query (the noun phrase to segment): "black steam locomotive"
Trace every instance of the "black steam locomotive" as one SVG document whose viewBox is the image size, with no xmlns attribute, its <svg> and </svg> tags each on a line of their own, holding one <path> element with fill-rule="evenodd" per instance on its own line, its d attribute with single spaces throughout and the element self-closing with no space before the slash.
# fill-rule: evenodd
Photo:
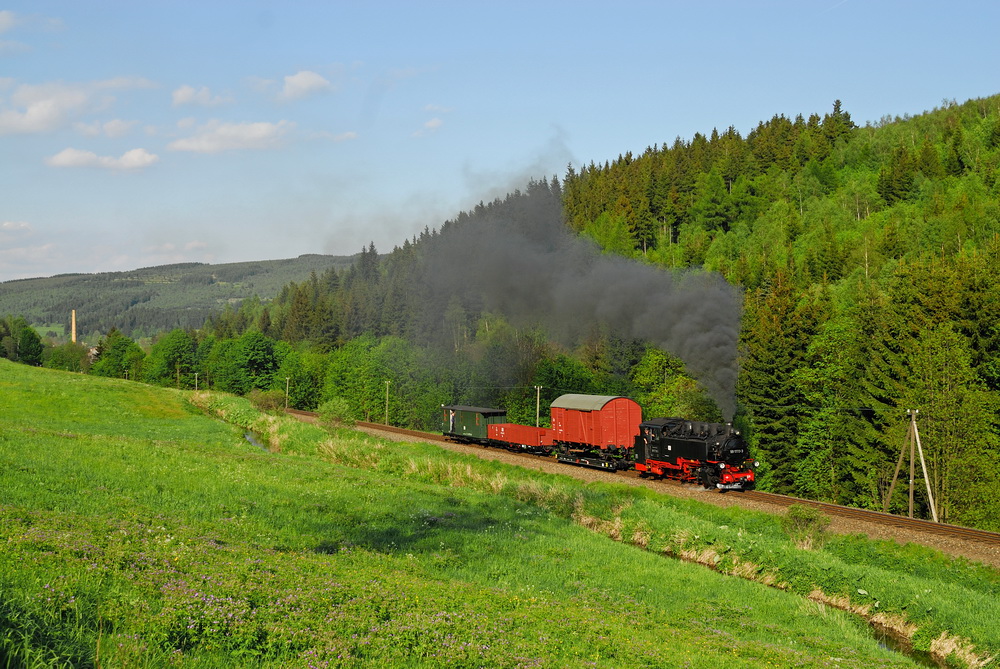
<svg viewBox="0 0 1000 669">
<path fill-rule="evenodd" d="M 753 487 L 757 463 L 752 461 L 746 441 L 730 424 L 697 422 L 674 418 L 656 418 L 641 422 L 635 441 L 635 469 L 643 476 L 651 475 L 675 479 L 684 482 L 699 483 L 706 488 L 746 490 Z"/>
</svg>

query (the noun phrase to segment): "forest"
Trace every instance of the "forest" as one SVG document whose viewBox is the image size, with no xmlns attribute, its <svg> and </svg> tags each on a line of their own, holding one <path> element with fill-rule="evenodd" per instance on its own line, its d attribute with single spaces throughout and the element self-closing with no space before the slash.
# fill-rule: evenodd
<svg viewBox="0 0 1000 669">
<path fill-rule="evenodd" d="M 563 392 L 630 395 L 642 404 L 645 415 L 733 421 L 746 433 L 760 462 L 760 488 L 819 500 L 906 513 L 907 488 L 900 484 L 887 500 L 893 474 L 907 439 L 908 411 L 916 410 L 928 476 L 917 470 L 917 515 L 931 517 L 929 488 L 942 521 L 1000 531 L 998 420 L 1000 387 L 1000 95 L 858 126 L 838 100 L 829 113 L 763 120 L 744 137 L 733 127 L 619 156 L 601 165 L 568 166 L 565 176 L 538 179 L 498 200 L 480 204 L 382 255 L 370 244 L 349 268 L 330 268 L 286 284 L 272 300 L 249 299 L 213 312 L 201 327 L 164 331 L 145 349 L 116 329 L 103 336 L 93 357 L 83 346 L 49 341 L 41 356 L 45 365 L 187 388 L 200 384 L 363 419 L 432 429 L 435 410 L 443 402 L 505 407 L 516 422 L 534 421 L 537 386 L 543 409 Z M 0 354 L 18 356 L 14 334 L 8 333 Z M 9 319 L 7 330 L 23 333 L 23 323 Z"/>
</svg>

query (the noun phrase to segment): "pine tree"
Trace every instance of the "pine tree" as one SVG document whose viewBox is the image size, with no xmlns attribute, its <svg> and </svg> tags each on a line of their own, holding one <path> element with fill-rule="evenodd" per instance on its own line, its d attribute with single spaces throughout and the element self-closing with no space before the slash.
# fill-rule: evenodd
<svg viewBox="0 0 1000 669">
<path fill-rule="evenodd" d="M 737 385 L 737 401 L 747 416 L 751 427 L 749 440 L 762 464 L 761 487 L 777 492 L 791 492 L 796 488 L 795 467 L 799 459 L 798 438 L 803 410 L 803 398 L 795 380 L 795 372 L 802 365 L 809 338 L 815 329 L 817 317 L 813 305 L 806 303 L 799 307 L 799 296 L 793 291 L 791 279 L 785 271 L 778 271 L 770 283 L 748 296 L 745 306 L 744 327 L 741 339 L 741 372 Z"/>
<path fill-rule="evenodd" d="M 880 196 L 890 205 L 909 197 L 913 188 L 914 182 L 915 167 L 913 159 L 905 146 L 899 146 L 893 153 L 888 164 L 883 166 L 879 172 L 876 188 Z"/>
</svg>

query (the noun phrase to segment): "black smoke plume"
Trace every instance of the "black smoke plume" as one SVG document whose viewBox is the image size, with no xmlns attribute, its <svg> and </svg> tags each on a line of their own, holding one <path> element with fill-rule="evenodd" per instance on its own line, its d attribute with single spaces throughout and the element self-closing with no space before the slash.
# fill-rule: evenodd
<svg viewBox="0 0 1000 669">
<path fill-rule="evenodd" d="M 595 244 L 573 235 L 563 222 L 558 182 L 531 182 L 526 193 L 516 192 L 446 224 L 426 247 L 425 282 L 441 315 L 451 295 L 459 295 L 465 304 L 480 304 L 484 310 L 500 313 L 517 325 L 539 324 L 564 344 L 577 344 L 598 324 L 605 325 L 620 338 L 645 340 L 681 358 L 690 374 L 706 388 L 728 420 L 734 415 L 738 340 L 743 296 L 719 275 L 700 271 L 672 272 L 621 257 L 602 254 Z"/>
</svg>

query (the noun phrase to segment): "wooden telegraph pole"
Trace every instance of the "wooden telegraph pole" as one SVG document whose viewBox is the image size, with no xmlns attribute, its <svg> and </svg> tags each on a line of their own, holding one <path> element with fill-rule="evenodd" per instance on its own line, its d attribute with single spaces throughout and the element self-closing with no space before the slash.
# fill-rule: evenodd
<svg viewBox="0 0 1000 669">
<path fill-rule="evenodd" d="M 536 428 L 539 427 L 540 419 L 540 391 L 542 388 L 542 386 L 535 386 L 536 392 Z"/>
<path fill-rule="evenodd" d="M 908 514 L 910 518 L 914 518 L 914 492 L 916 455 L 919 454 L 920 462 L 926 486 L 931 511 L 934 522 L 939 522 L 935 504 L 928 475 L 916 422 L 916 417 L 920 410 L 908 410 L 909 422 L 906 442 L 901 450 L 889 491 L 884 501 L 883 511 L 887 513 L 896 482 L 908 447 L 910 452 L 909 465 L 909 503 Z"/>
<path fill-rule="evenodd" d="M 385 380 L 386 388 L 385 413 L 385 425 L 389 425 L 389 394 L 390 380 Z"/>
</svg>

